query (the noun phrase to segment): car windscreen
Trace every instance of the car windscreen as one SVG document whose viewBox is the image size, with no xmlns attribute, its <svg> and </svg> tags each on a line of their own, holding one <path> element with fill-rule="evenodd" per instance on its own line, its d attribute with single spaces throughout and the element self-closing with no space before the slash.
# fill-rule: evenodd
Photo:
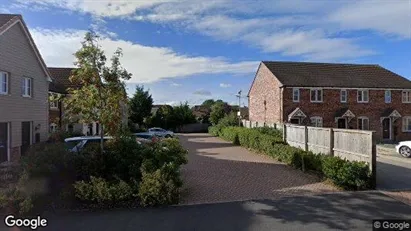
<svg viewBox="0 0 411 231">
<path fill-rule="evenodd" d="M 66 141 L 65 143 L 65 147 L 66 145 L 67 149 L 72 149 L 78 144 L 82 141 L 80 140 L 81 141 L 77 140 L 73 140 L 75 141 Z"/>
</svg>

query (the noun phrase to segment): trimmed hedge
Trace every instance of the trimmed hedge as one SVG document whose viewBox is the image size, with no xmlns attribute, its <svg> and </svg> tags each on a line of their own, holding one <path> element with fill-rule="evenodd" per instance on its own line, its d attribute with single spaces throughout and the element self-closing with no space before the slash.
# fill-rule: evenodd
<svg viewBox="0 0 411 231">
<path fill-rule="evenodd" d="M 306 151 L 290 146 L 283 141 L 281 132 L 272 128 L 254 128 L 250 129 L 242 127 L 223 127 L 218 125 L 209 128 L 209 132 L 215 136 L 219 136 L 238 145 L 246 147 L 268 155 L 279 161 L 283 162 L 293 167 L 304 171 L 308 170 L 317 172 L 329 179 L 336 185 L 347 190 L 358 190 L 369 189 L 371 186 L 371 174 L 367 163 L 363 162 L 351 161 L 326 155 L 315 154 L 310 151 Z"/>
</svg>

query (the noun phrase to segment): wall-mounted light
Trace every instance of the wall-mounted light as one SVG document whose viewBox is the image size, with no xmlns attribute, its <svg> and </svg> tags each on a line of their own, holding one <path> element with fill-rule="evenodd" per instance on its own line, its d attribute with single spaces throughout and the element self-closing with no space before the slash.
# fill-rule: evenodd
<svg viewBox="0 0 411 231">
<path fill-rule="evenodd" d="M 41 124 L 39 124 L 35 126 L 35 131 L 36 131 L 40 130 L 41 126 Z"/>
</svg>

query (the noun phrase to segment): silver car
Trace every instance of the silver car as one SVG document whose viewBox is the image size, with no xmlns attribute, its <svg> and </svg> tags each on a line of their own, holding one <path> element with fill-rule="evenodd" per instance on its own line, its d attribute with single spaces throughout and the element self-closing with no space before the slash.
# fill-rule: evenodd
<svg viewBox="0 0 411 231">
<path fill-rule="evenodd" d="M 161 137 L 170 138 L 174 136 L 174 133 L 171 131 L 166 130 L 161 128 L 157 128 L 156 127 L 148 129 L 148 133 Z"/>
<path fill-rule="evenodd" d="M 81 137 L 74 137 L 68 138 L 64 140 L 67 147 L 71 152 L 79 152 L 81 151 L 89 145 L 94 143 L 95 144 L 99 144 L 100 142 L 101 137 L 97 136 L 83 136 Z M 104 142 L 110 139 L 112 139 L 112 137 L 104 137 Z"/>
</svg>

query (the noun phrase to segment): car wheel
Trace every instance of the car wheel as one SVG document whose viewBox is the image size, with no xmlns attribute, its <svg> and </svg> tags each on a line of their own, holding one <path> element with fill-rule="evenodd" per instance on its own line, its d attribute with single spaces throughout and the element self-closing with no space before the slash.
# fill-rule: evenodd
<svg viewBox="0 0 411 231">
<path fill-rule="evenodd" d="M 411 157 L 411 148 L 410 148 L 406 146 L 403 146 L 399 148 L 399 152 L 401 156 L 402 154 L 402 156 L 407 158 Z"/>
</svg>

